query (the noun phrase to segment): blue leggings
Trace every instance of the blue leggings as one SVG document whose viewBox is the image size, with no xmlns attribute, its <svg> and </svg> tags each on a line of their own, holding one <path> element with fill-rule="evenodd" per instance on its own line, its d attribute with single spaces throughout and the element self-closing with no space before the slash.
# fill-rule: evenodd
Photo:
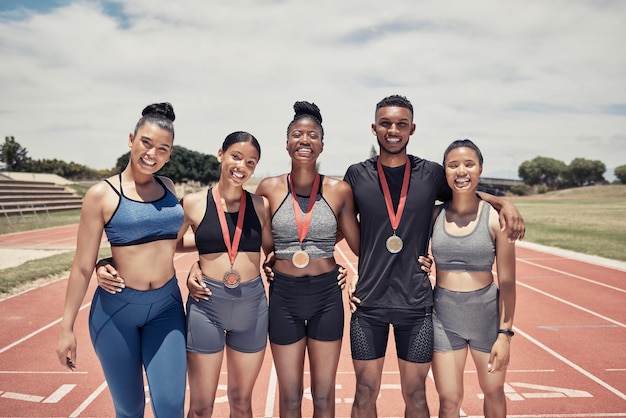
<svg viewBox="0 0 626 418">
<path fill-rule="evenodd" d="M 103 369 L 106 380 L 113 400 L 117 418 L 126 417 L 144 417 L 145 399 L 142 365 L 145 369 L 154 417 L 183 417 L 186 383 L 186 363 L 185 320 L 181 293 L 175 276 L 161 288 L 148 291 L 141 291 L 125 288 L 120 293 L 111 294 L 98 287 L 93 298 L 89 320 L 89 327 L 92 342 Z"/>
</svg>

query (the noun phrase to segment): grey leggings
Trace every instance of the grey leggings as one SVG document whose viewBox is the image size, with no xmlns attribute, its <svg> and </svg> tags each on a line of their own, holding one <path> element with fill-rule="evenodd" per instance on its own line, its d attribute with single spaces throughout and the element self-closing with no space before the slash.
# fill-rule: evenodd
<svg viewBox="0 0 626 418">
<path fill-rule="evenodd" d="M 450 351 L 462 349 L 468 346 L 472 349 L 489 353 L 497 337 L 497 331 L 499 326 L 498 289 L 494 282 L 479 290 L 468 292 L 458 292 L 448 290 L 435 286 L 434 293 L 433 323 L 434 329 L 434 351 Z"/>
</svg>

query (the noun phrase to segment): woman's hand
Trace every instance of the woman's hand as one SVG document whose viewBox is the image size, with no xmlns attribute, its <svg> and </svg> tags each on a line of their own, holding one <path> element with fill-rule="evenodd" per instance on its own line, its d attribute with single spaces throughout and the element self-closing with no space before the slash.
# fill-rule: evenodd
<svg viewBox="0 0 626 418">
<path fill-rule="evenodd" d="M 418 258 L 418 262 L 420 263 L 420 269 L 430 275 L 433 262 L 432 256 L 429 254 L 424 256 L 422 255 L 421 254 Z"/>
<path fill-rule="evenodd" d="M 510 341 L 511 337 L 504 334 L 499 334 L 491 350 L 488 366 L 488 373 L 491 373 L 505 371 L 509 363 L 510 357 Z"/>
<path fill-rule="evenodd" d="M 76 348 L 77 344 L 75 335 L 73 331 L 62 331 L 61 335 L 58 341 L 56 350 L 60 363 L 67 368 L 72 371 L 75 367 L 76 361 Z"/>
<path fill-rule="evenodd" d="M 272 251 L 271 253 L 267 254 L 265 259 L 263 263 L 263 271 L 265 274 L 267 281 L 273 281 L 274 277 L 273 267 L 275 263 L 276 259 L 275 257 L 275 253 Z"/>
<path fill-rule="evenodd" d="M 357 307 L 357 305 L 361 303 L 360 299 L 354 296 L 355 290 L 356 292 L 356 287 L 358 280 L 358 274 L 353 276 L 348 289 L 348 298 L 349 302 L 350 310 L 353 314 L 356 311 Z"/>
<path fill-rule="evenodd" d="M 189 291 L 189 296 L 197 302 L 204 300 L 208 301 L 212 293 L 207 287 L 202 276 L 202 273 L 198 262 L 195 262 L 191 268 L 188 276 L 186 285 Z"/>
<path fill-rule="evenodd" d="M 112 294 L 114 294 L 122 291 L 125 286 L 123 278 L 119 277 L 117 271 L 113 265 L 111 258 L 99 260 L 96 266 L 96 274 L 98 285 L 104 290 Z"/>
<path fill-rule="evenodd" d="M 347 269 L 343 266 L 338 264 L 338 273 L 337 279 L 339 287 L 343 290 L 345 288 L 347 280 Z"/>
</svg>

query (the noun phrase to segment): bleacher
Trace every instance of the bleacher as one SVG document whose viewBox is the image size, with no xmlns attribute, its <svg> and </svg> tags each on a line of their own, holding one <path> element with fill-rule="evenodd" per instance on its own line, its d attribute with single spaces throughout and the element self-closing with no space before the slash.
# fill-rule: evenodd
<svg viewBox="0 0 626 418">
<path fill-rule="evenodd" d="M 56 211 L 80 209 L 82 202 L 82 197 L 77 195 L 61 186 L 51 182 L 39 181 L 26 181 L 10 179 L 2 176 L 0 179 L 0 217 L 7 218 L 13 216 L 23 216 L 29 214 L 49 214 L 49 212 Z"/>
</svg>

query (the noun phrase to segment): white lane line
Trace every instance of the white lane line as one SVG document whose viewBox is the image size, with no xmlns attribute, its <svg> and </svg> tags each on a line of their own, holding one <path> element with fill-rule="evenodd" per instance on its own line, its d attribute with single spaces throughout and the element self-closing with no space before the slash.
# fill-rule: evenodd
<svg viewBox="0 0 626 418">
<path fill-rule="evenodd" d="M 268 390 L 266 399 L 265 412 L 264 417 L 269 418 L 273 417 L 274 406 L 275 402 L 276 394 L 277 380 L 277 376 L 273 360 L 272 362 L 270 376 L 268 386 Z"/>
<path fill-rule="evenodd" d="M 25 401 L 37 403 L 41 402 L 44 398 L 41 396 L 32 395 L 10 392 L 4 392 L 0 397 L 9 399 Z"/>
<path fill-rule="evenodd" d="M 620 398 L 626 401 L 626 395 L 594 375 L 545 345 L 518 328 L 514 326 L 515 331 L 537 346 L 569 366 L 611 392 Z"/>
<path fill-rule="evenodd" d="M 543 295 L 570 306 L 585 312 L 621 327 L 626 329 L 626 324 L 617 321 L 600 314 L 591 310 L 565 300 L 524 283 L 517 280 L 517 284 L 527 288 Z"/>
<path fill-rule="evenodd" d="M 107 388 L 107 384 L 105 380 L 86 400 L 82 402 L 77 409 L 70 414 L 68 418 L 75 418 L 79 417 L 82 412 Z"/>
<path fill-rule="evenodd" d="M 29 339 L 42 332 L 61 322 L 62 318 L 60 318 L 45 326 L 40 328 L 8 345 L 0 349 L 0 354 L 1 354 Z M 80 307 L 79 311 L 83 310 L 91 305 L 91 302 L 90 302 Z"/>
<path fill-rule="evenodd" d="M 75 384 L 63 384 L 53 393 L 44 400 L 43 399 L 43 403 L 57 403 L 75 387 L 78 386 Z"/>
<path fill-rule="evenodd" d="M 626 293 L 626 289 L 624 289 L 613 286 L 594 280 L 581 276 L 570 273 L 560 270 L 549 267 L 520 258 L 517 258 L 517 261 L 521 262 L 540 268 L 573 278 L 588 282 L 596 285 L 604 287 L 620 292 Z"/>
</svg>

